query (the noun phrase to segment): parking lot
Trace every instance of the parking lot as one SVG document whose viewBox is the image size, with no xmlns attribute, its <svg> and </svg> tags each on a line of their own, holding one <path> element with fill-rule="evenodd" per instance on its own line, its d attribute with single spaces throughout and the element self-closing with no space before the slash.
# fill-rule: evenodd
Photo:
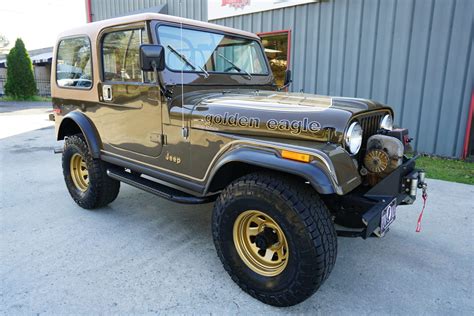
<svg viewBox="0 0 474 316">
<path fill-rule="evenodd" d="M 12 105 L 0 105 L 0 312 L 7 315 L 28 313 L 80 314 L 101 313 L 156 313 L 160 312 L 196 314 L 213 313 L 271 314 L 280 313 L 335 314 L 474 314 L 473 277 L 474 268 L 473 207 L 474 186 L 429 179 L 429 196 L 421 233 L 414 232 L 421 207 L 421 198 L 412 206 L 399 207 L 395 223 L 385 238 L 368 240 L 339 238 L 338 259 L 332 274 L 319 291 L 308 300 L 294 307 L 280 309 L 265 305 L 242 292 L 224 270 L 214 250 L 210 227 L 212 204 L 194 206 L 176 204 L 125 185 L 116 201 L 105 208 L 93 211 L 82 210 L 70 198 L 63 181 L 60 155 L 53 154 L 53 147 L 57 146 L 52 125 L 47 119 L 49 108 L 32 105 L 25 109 Z"/>
</svg>

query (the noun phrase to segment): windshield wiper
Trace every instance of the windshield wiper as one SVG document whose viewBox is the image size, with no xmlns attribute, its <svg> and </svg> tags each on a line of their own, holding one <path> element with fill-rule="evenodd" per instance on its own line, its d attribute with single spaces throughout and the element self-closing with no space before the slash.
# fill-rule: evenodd
<svg viewBox="0 0 474 316">
<path fill-rule="evenodd" d="M 178 52 L 175 48 L 170 45 L 167 45 L 167 46 L 170 50 L 173 53 L 194 70 L 199 69 L 205 74 L 205 78 L 209 77 L 209 73 L 203 68 L 201 66 L 197 66 L 192 63 L 192 62 L 188 60 L 186 56 Z"/>
<path fill-rule="evenodd" d="M 236 69 L 239 73 L 243 73 L 249 77 L 251 79 L 252 79 L 252 75 L 247 71 L 239 67 L 234 63 L 230 60 L 220 53 L 218 53 L 218 57 L 219 56 L 232 65 L 234 69 Z"/>
</svg>

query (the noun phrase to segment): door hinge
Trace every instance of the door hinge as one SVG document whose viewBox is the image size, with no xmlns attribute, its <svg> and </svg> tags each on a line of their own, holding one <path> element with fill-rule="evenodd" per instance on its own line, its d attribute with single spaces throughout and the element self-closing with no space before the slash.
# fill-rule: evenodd
<svg viewBox="0 0 474 316">
<path fill-rule="evenodd" d="M 162 134 L 158 133 L 151 133 L 150 136 L 150 141 L 156 143 L 160 143 L 164 145 L 166 142 L 166 136 Z"/>
</svg>

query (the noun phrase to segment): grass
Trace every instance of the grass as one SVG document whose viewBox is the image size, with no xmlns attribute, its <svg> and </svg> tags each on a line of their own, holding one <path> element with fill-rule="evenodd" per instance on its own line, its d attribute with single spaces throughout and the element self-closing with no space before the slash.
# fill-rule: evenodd
<svg viewBox="0 0 474 316">
<path fill-rule="evenodd" d="M 425 169 L 427 177 L 430 178 L 462 183 L 474 185 L 474 163 L 465 161 L 434 157 L 424 156 L 417 159 L 416 167 Z"/>
<path fill-rule="evenodd" d="M 15 98 L 8 96 L 2 96 L 1 98 L 0 96 L 0 101 L 16 101 L 23 102 L 21 101 L 45 102 L 49 102 L 51 101 L 51 97 L 37 96 L 33 96 L 29 98 L 21 99 Z"/>
</svg>

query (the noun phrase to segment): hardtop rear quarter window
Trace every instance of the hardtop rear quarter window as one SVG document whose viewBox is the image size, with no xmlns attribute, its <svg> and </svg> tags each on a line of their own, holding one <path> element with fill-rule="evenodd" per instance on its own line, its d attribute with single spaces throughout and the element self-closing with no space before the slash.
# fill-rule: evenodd
<svg viewBox="0 0 474 316">
<path fill-rule="evenodd" d="M 61 39 L 59 43 L 56 59 L 56 82 L 59 87 L 63 88 L 86 89 L 91 89 L 93 82 L 92 69 L 91 46 L 89 38 L 85 35 Z"/>
</svg>

